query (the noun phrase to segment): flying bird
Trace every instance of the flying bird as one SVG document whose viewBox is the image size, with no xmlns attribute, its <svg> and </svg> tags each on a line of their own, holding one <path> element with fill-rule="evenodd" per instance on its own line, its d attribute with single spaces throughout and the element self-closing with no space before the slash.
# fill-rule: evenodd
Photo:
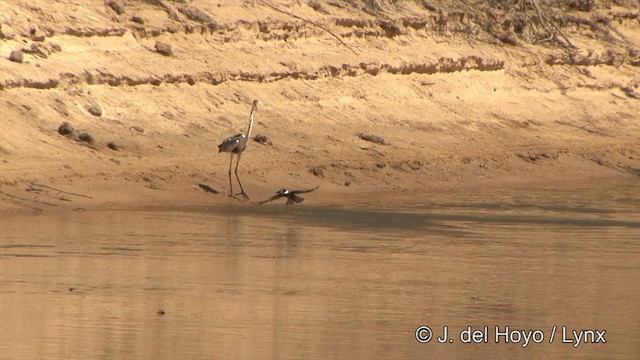
<svg viewBox="0 0 640 360">
<path fill-rule="evenodd" d="M 224 140 L 218 147 L 220 152 L 229 152 L 231 156 L 228 175 L 229 177 L 229 196 L 234 196 L 233 191 L 231 172 L 234 154 L 237 156 L 237 160 L 235 170 L 235 175 L 241 190 L 242 191 L 238 194 L 243 196 L 246 200 L 250 198 L 245 192 L 240 181 L 238 174 L 238 167 L 240 160 L 242 154 L 246 148 L 252 129 L 254 121 L 254 113 L 257 109 L 258 105 L 258 100 L 254 100 L 251 109 L 249 117 L 249 126 L 246 134 L 236 134 Z"/>
<path fill-rule="evenodd" d="M 279 199 L 286 196 L 287 200 L 286 205 L 293 205 L 298 204 L 304 201 L 303 197 L 297 195 L 303 193 L 308 193 L 316 190 L 319 186 L 310 189 L 298 190 L 290 190 L 283 188 L 277 191 L 275 195 L 270 198 L 259 203 L 259 205 L 265 204 L 265 203 Z"/>
</svg>

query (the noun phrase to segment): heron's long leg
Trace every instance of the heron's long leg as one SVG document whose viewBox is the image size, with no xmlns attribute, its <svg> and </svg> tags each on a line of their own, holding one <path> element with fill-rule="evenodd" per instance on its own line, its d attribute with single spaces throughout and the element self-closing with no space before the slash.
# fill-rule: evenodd
<svg viewBox="0 0 640 360">
<path fill-rule="evenodd" d="M 231 153 L 230 160 L 229 170 L 228 173 L 230 190 L 229 191 L 229 196 L 233 196 L 232 182 L 232 178 L 231 175 L 232 171 L 233 155 L 235 154 Z"/>
<path fill-rule="evenodd" d="M 241 153 L 236 154 L 238 155 L 237 161 L 235 169 L 235 174 L 239 185 L 241 189 L 241 193 L 240 193 L 245 199 L 249 199 L 249 196 L 245 193 L 238 175 L 238 168 L 241 156 Z"/>
</svg>

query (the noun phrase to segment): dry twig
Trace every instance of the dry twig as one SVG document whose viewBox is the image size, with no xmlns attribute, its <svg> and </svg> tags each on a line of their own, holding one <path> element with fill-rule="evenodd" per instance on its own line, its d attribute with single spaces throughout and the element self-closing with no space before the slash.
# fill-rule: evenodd
<svg viewBox="0 0 640 360">
<path fill-rule="evenodd" d="M 51 190 L 58 191 L 58 192 L 74 196 L 82 197 L 90 199 L 94 199 L 90 196 L 64 191 L 50 186 L 36 183 L 31 183 L 30 186 L 36 186 L 38 187 L 47 188 Z"/>
<path fill-rule="evenodd" d="M 353 48 L 353 47 L 344 42 L 340 37 L 324 26 L 317 23 L 313 21 L 278 8 L 275 6 L 264 0 L 258 0 L 262 3 L 266 5 L 276 11 L 287 15 L 313 25 L 323 30 L 328 33 L 335 38 L 344 46 L 352 52 L 357 55 L 358 53 Z"/>
<path fill-rule="evenodd" d="M 545 39 L 542 41 L 547 41 L 554 37 L 556 33 L 560 35 L 564 40 L 568 46 L 572 48 L 577 49 L 578 47 L 573 44 L 562 32 L 557 25 L 546 16 L 542 11 L 539 5 L 536 0 L 530 0 L 537 13 L 540 23 L 549 31 L 551 35 L 549 39 Z"/>
</svg>

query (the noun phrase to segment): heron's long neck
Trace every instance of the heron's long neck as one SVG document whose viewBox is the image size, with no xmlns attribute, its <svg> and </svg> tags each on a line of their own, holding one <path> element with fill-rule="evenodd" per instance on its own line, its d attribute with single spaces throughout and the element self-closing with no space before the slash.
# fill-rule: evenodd
<svg viewBox="0 0 640 360">
<path fill-rule="evenodd" d="M 249 127 L 248 128 L 246 138 L 249 140 L 252 129 L 254 121 L 254 114 L 255 108 L 252 108 L 250 115 Z"/>
</svg>

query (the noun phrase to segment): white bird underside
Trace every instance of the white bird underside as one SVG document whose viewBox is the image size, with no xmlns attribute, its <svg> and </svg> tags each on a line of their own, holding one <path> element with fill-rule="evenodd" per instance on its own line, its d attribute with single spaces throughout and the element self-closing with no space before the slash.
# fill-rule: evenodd
<svg viewBox="0 0 640 360">
<path fill-rule="evenodd" d="M 275 195 L 270 198 L 259 203 L 260 205 L 272 201 L 279 199 L 286 196 L 287 200 L 286 205 L 294 205 L 303 202 L 304 198 L 296 194 L 307 193 L 317 190 L 318 186 L 315 187 L 310 189 L 296 190 L 289 190 L 285 188 L 278 190 Z"/>
</svg>

